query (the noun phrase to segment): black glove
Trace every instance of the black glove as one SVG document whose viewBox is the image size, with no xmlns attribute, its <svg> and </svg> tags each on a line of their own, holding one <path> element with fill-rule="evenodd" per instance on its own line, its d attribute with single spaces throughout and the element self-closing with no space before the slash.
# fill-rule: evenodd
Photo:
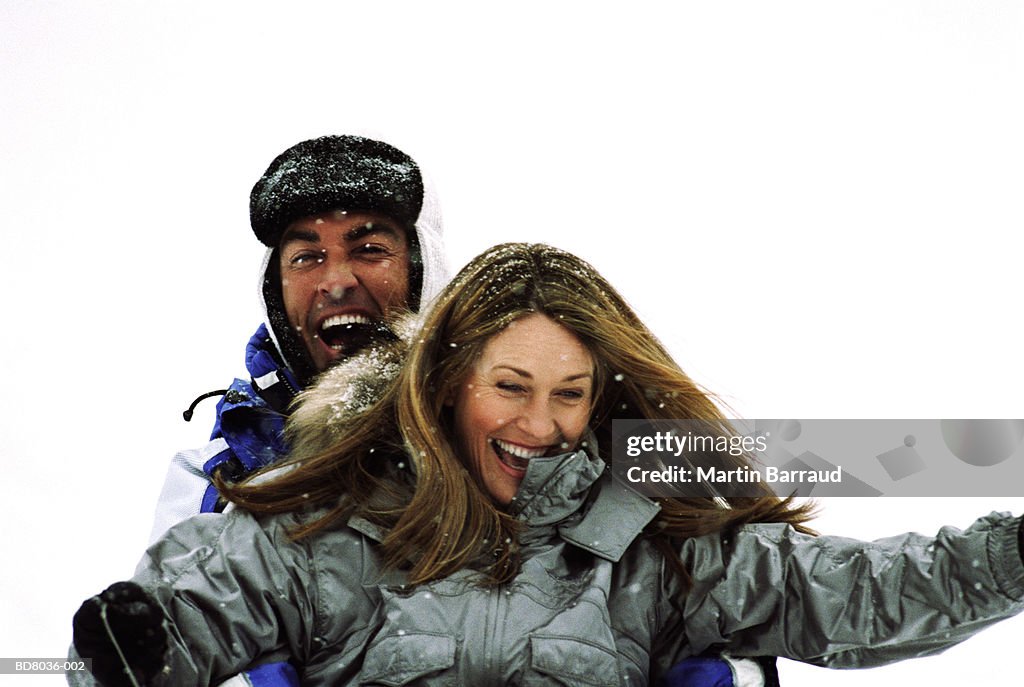
<svg viewBox="0 0 1024 687">
<path fill-rule="evenodd" d="M 160 607 L 138 584 L 131 582 L 117 582 L 98 595 L 85 601 L 73 618 L 73 644 L 82 658 L 92 658 L 92 673 L 105 687 L 131 687 L 132 685 L 122 660 L 110 637 L 111 632 L 131 667 L 138 685 L 145 685 L 163 669 L 167 638 Z M 101 615 L 106 608 L 106 624 Z"/>
</svg>

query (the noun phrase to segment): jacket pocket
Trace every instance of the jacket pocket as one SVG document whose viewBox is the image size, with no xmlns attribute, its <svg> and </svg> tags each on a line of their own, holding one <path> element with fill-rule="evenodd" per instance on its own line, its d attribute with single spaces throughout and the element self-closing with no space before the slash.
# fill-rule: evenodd
<svg viewBox="0 0 1024 687">
<path fill-rule="evenodd" d="M 572 637 L 534 634 L 530 639 L 532 657 L 531 664 L 534 671 L 543 675 L 556 679 L 567 686 L 580 685 L 590 685 L 598 687 L 614 687 L 620 684 L 617 655 L 607 648 Z"/>
<path fill-rule="evenodd" d="M 450 669 L 454 666 L 456 645 L 455 637 L 442 634 L 409 632 L 405 634 L 386 636 L 375 641 L 367 651 L 359 681 L 359 685 L 380 685 L 388 687 L 399 687 L 437 672 L 437 681 L 430 680 L 428 684 L 444 685 L 452 683 L 453 676 L 442 677 L 439 673 Z"/>
</svg>

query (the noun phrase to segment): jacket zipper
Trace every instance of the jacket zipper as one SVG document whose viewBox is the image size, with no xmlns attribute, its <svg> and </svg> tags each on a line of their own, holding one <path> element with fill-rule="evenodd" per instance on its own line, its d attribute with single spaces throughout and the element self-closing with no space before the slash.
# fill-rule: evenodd
<svg viewBox="0 0 1024 687">
<path fill-rule="evenodd" d="M 508 604 L 504 601 L 507 591 L 504 584 L 491 590 L 492 597 L 489 610 L 490 626 L 485 638 L 486 674 L 491 677 L 495 685 L 501 684 L 501 666 L 504 622 Z"/>
</svg>

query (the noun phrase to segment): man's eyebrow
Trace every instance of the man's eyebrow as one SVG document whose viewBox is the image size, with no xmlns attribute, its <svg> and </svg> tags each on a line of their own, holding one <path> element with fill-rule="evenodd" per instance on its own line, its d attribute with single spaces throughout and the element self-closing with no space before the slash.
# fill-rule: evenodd
<svg viewBox="0 0 1024 687">
<path fill-rule="evenodd" d="M 303 241 L 313 243 L 320 243 L 321 239 L 320 235 L 315 231 L 307 229 L 289 228 L 284 234 L 281 241 L 282 246 L 293 241 Z"/>
<path fill-rule="evenodd" d="M 368 222 L 360 226 L 354 228 L 345 234 L 345 240 L 350 241 L 358 240 L 372 234 L 384 234 L 396 239 L 401 239 L 405 237 L 405 232 L 388 223 L 380 222 Z"/>
</svg>

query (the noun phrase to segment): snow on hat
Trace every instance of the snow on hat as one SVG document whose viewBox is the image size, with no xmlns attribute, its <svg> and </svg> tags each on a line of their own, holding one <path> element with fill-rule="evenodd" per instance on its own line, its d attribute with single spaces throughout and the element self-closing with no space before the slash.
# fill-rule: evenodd
<svg viewBox="0 0 1024 687">
<path fill-rule="evenodd" d="M 252 229 L 260 241 L 269 247 L 277 246 L 286 227 L 296 219 L 336 209 L 375 211 L 393 218 L 411 229 L 420 214 L 424 193 L 423 181 L 418 167 L 413 159 L 388 143 L 353 135 L 333 135 L 301 142 L 281 153 L 271 164 L 253 188 L 250 197 L 250 217 Z"/>
</svg>

